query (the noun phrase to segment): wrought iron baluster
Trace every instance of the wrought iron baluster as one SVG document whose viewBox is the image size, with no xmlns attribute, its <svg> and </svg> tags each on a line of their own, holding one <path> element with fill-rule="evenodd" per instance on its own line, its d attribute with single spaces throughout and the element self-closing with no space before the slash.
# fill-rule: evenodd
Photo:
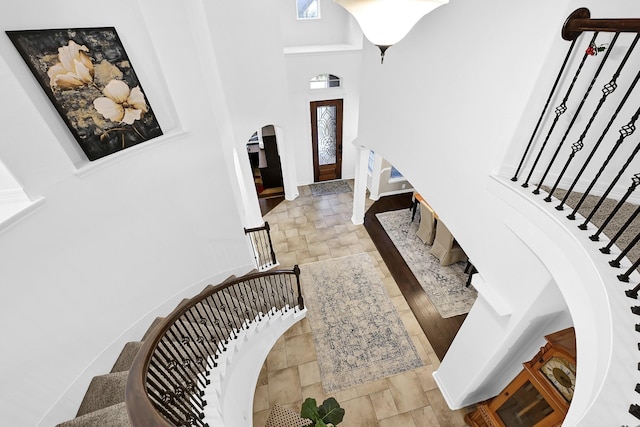
<svg viewBox="0 0 640 427">
<path fill-rule="evenodd" d="M 204 344 L 207 346 L 210 360 L 209 367 L 212 368 L 217 366 L 214 358 L 218 349 L 216 342 L 216 340 L 213 335 L 214 333 L 214 329 L 207 326 L 208 323 L 211 323 L 211 319 L 208 317 L 204 303 L 202 301 L 194 306 L 197 315 L 196 318 L 196 322 L 200 324 L 203 331 Z"/>
<path fill-rule="evenodd" d="M 249 281 L 251 287 L 254 291 L 257 297 L 257 299 L 260 309 L 261 317 L 267 316 L 268 308 L 268 302 L 265 297 L 265 293 L 264 288 L 259 280 L 254 278 Z"/>
<path fill-rule="evenodd" d="M 604 129 L 578 174 L 574 179 L 567 193 L 563 198 L 561 205 L 565 204 L 569 194 L 573 189 L 595 154 L 614 121 L 625 104 L 636 85 L 640 79 L 640 72 L 639 70 L 633 81 L 627 90 L 621 101 L 619 103 L 614 113 L 610 118 L 609 122 Z M 578 203 L 574 208 L 573 212 L 566 216 L 571 220 L 575 220 L 575 215 L 579 208 L 582 204 L 591 190 L 595 182 L 602 172 L 613 154 L 610 154 L 609 157 L 599 171 L 597 176 L 583 195 Z"/>
<path fill-rule="evenodd" d="M 245 328 L 245 323 L 249 320 L 245 312 L 245 305 L 243 301 L 243 296 L 238 294 L 238 286 L 237 284 L 228 289 L 233 294 L 234 302 L 234 306 L 236 306 L 236 313 L 240 319 L 241 323 L 240 327 L 243 329 L 248 329 L 248 324 Z"/>
<path fill-rule="evenodd" d="M 184 380 L 191 379 L 196 379 L 201 385 L 203 387 L 207 385 L 209 380 L 205 377 L 201 377 L 201 373 L 194 369 L 194 365 L 188 354 L 182 346 L 177 346 L 176 343 L 181 341 L 181 337 L 178 335 L 179 331 L 174 331 L 173 328 L 174 324 L 167 332 L 169 347 L 174 349 L 179 358 L 176 358 L 177 366 L 187 375 Z"/>
<path fill-rule="evenodd" d="M 583 223 L 579 225 L 579 229 L 586 230 L 587 228 L 587 224 L 603 203 L 628 167 L 633 159 L 640 150 L 640 143 L 638 143 L 608 187 L 601 196 L 599 201 L 587 217 Z M 629 124 L 624 126 L 620 131 L 621 136 L 612 149 L 608 157 L 592 181 L 588 189 L 589 192 L 593 187 L 615 153 L 621 145 L 624 139 L 631 135 L 635 130 L 635 124 Z M 632 119 L 633 123 L 640 117 L 640 107 Z"/>
<path fill-rule="evenodd" d="M 599 241 L 599 236 L 605 228 L 617 213 L 640 183 L 640 174 L 635 174 L 632 178 L 632 183 L 625 194 L 617 204 L 609 215 L 605 220 L 596 233 L 589 237 L 593 241 Z"/>
<path fill-rule="evenodd" d="M 208 329 L 200 322 L 201 318 L 196 307 L 191 307 L 186 311 L 184 315 L 194 331 L 193 344 L 198 350 L 201 360 L 198 361 L 202 364 L 202 368 L 206 370 L 206 374 L 208 375 L 208 371 L 212 366 L 209 365 L 209 357 L 214 351 L 207 335 Z M 196 314 L 193 314 L 195 310 Z"/>
<path fill-rule="evenodd" d="M 226 349 L 227 337 L 226 337 L 219 332 L 221 332 L 219 327 L 220 321 L 216 315 L 216 313 L 210 304 L 214 303 L 212 296 L 212 294 L 202 301 L 202 306 L 209 320 L 211 327 L 212 337 L 215 333 L 216 344 L 216 348 L 220 351 L 225 351 Z M 217 351 L 215 357 L 217 360 Z"/>
<path fill-rule="evenodd" d="M 270 226 L 268 222 L 265 222 L 265 229 L 267 234 L 268 246 L 270 250 L 271 260 L 271 265 L 276 265 L 277 262 L 276 257 L 270 233 Z"/>
<path fill-rule="evenodd" d="M 274 306 L 277 307 L 281 304 L 285 306 L 287 302 L 284 287 L 281 276 L 268 276 L 268 280 L 270 283 L 272 288 L 272 292 L 274 295 Z"/>
<path fill-rule="evenodd" d="M 636 209 L 611 240 L 605 247 L 599 249 L 602 253 L 606 254 L 610 254 L 610 250 L 613 245 L 617 240 L 627 229 L 634 220 L 640 213 L 640 205 Z"/>
<path fill-rule="evenodd" d="M 225 343 L 228 343 L 230 340 L 235 338 L 229 329 L 233 323 L 227 311 L 227 306 L 226 299 L 223 298 L 223 291 L 219 291 L 212 295 L 211 299 L 214 303 L 213 307 L 215 312 L 218 319 L 217 325 L 221 328 L 221 333 L 224 338 L 225 336 Z"/>
<path fill-rule="evenodd" d="M 622 250 L 621 254 L 613 260 L 609 261 L 609 263 L 612 267 L 616 267 L 616 268 L 620 267 L 620 262 L 626 255 L 640 240 L 640 233 L 638 233 L 638 235 Z"/>
<path fill-rule="evenodd" d="M 535 194 L 539 194 L 542 184 L 546 178 L 571 130 L 594 86 L 596 81 L 600 74 L 620 33 L 616 33 L 610 44 L 610 48 L 606 50 L 606 52 L 599 64 L 595 72 L 589 85 L 575 111 L 572 118 L 553 155 L 535 190 L 532 192 Z M 550 202 L 552 192 L 544 201 Z"/>
<path fill-rule="evenodd" d="M 182 415 L 190 413 L 191 409 L 189 405 L 185 405 L 183 401 L 175 398 L 177 397 L 174 392 L 175 388 L 175 383 L 167 383 L 160 378 L 155 371 L 150 371 L 146 381 L 155 380 L 157 383 L 157 390 L 161 393 L 160 397 L 168 410 L 172 407 Z"/>
<path fill-rule="evenodd" d="M 625 283 L 629 281 L 629 277 L 631 273 L 637 269 L 640 264 L 640 259 L 636 260 L 630 268 L 622 274 L 617 276 L 618 280 L 625 282 Z"/>
<path fill-rule="evenodd" d="M 163 379 L 167 381 L 170 385 L 178 384 L 186 380 L 190 379 L 190 376 L 185 373 L 180 367 L 179 359 L 178 359 L 173 355 L 168 355 L 161 347 L 157 347 L 157 353 L 156 351 L 158 365 L 156 373 L 159 377 L 159 382 Z"/>
<path fill-rule="evenodd" d="M 202 365 L 205 372 L 201 372 L 205 375 L 208 375 L 206 364 L 207 354 L 202 348 L 197 345 L 197 335 L 194 334 L 192 322 L 184 315 L 178 319 L 174 325 L 179 332 L 179 341 L 182 345 L 183 349 L 187 355 L 187 359 L 193 363 L 195 370 L 199 363 Z"/>
<path fill-rule="evenodd" d="M 603 86 L 602 91 L 603 94 L 599 101 L 597 106 L 594 110 L 584 130 L 577 141 L 572 146 L 572 151 L 562 172 L 556 181 L 551 191 L 549 196 L 553 194 L 557 188 L 567 168 L 575 156 L 584 146 L 584 139 L 604 103 L 608 98 L 617 88 L 617 81 L 629 58 L 636 46 L 640 38 L 640 34 L 637 34 L 630 46 L 627 50 L 623 59 L 614 73 L 610 81 Z M 564 210 L 563 203 L 572 191 L 577 178 L 565 195 L 563 202 L 556 206 L 556 210 Z M 586 164 L 591 160 L 589 158 L 578 174 L 578 180 L 586 168 Z M 550 201 L 550 196 L 549 199 L 544 201 Z"/>
<path fill-rule="evenodd" d="M 245 294 L 245 299 L 248 303 L 252 311 L 250 317 L 253 322 L 260 313 L 256 299 L 256 297 L 254 293 L 249 286 L 245 280 L 241 284 L 243 291 L 244 296 Z"/>
<path fill-rule="evenodd" d="M 227 317 L 227 324 L 229 335 L 235 340 L 238 336 L 238 332 L 240 329 L 240 325 L 238 325 L 238 319 L 233 315 L 233 311 L 232 307 L 234 302 L 227 288 L 225 290 L 218 292 L 225 301 L 225 308 L 224 312 Z"/>
<path fill-rule="evenodd" d="M 559 71 L 540 115 L 533 131 L 517 168 L 511 180 L 515 182 L 518 178 L 518 175 L 525 161 L 537 133 L 544 117 L 545 117 L 547 109 L 554 95 L 560 80 L 563 75 L 565 68 L 571 55 L 577 39 L 573 39 L 571 43 Z"/>
<path fill-rule="evenodd" d="M 298 306 L 301 311 L 305 308 L 304 303 L 304 302 L 301 290 L 300 277 L 300 269 L 298 265 L 296 264 L 293 269 L 295 275 L 298 299 Z"/>
<path fill-rule="evenodd" d="M 180 403 L 175 401 L 172 390 L 171 392 L 172 387 L 163 387 L 160 383 L 156 383 L 157 379 L 155 376 L 153 371 L 150 371 L 147 380 L 147 384 L 148 390 L 156 390 L 154 398 L 155 397 L 156 401 L 163 403 L 156 405 L 166 411 L 163 415 L 173 423 L 178 423 L 181 418 L 187 413 Z"/>
<path fill-rule="evenodd" d="M 638 293 L 640 290 L 640 283 L 633 288 L 625 291 L 626 296 L 630 298 L 637 299 L 638 299 Z"/>
<path fill-rule="evenodd" d="M 535 160 L 531 167 L 531 169 L 525 181 L 521 186 L 527 188 L 531 178 L 549 140 L 561 115 L 565 113 L 567 109 L 566 104 L 585 63 L 587 58 L 589 55 L 585 52 L 581 61 L 574 75 L 573 79 L 562 100 L 555 110 L 555 117 L 546 136 Z M 590 43 L 594 42 L 599 32 L 595 32 Z"/>
<path fill-rule="evenodd" d="M 168 374 L 171 374 L 172 379 L 171 383 L 177 383 L 192 377 L 192 373 L 185 370 L 181 363 L 183 356 L 177 349 L 172 339 L 166 334 L 163 340 L 156 348 L 157 353 L 164 358 L 166 365 Z"/>
</svg>

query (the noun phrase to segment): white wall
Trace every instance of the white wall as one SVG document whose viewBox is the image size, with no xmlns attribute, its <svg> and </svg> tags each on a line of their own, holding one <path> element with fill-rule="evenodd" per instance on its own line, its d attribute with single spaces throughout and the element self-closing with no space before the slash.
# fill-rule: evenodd
<svg viewBox="0 0 640 427">
<path fill-rule="evenodd" d="M 342 7 L 330 0 L 319 0 L 320 6 L 321 18 L 312 20 L 298 20 L 296 13 L 296 2 L 288 0 L 278 0 L 280 12 L 280 26 L 283 37 L 283 46 L 289 47 L 296 46 L 306 46 L 352 44 L 354 35 L 354 23 L 349 15 Z M 275 27 L 279 26 L 272 22 Z"/>
<path fill-rule="evenodd" d="M 380 65 L 377 49 L 367 42 L 363 54 L 359 141 L 393 163 L 429 202 L 451 230 L 478 269 L 481 279 L 473 282 L 480 294 L 479 302 L 472 309 L 436 374 L 436 378 L 448 402 L 456 408 L 495 395 L 521 368 L 520 363 L 530 358 L 544 342 L 543 335 L 570 325 L 574 314 L 579 338 L 578 361 L 584 363 L 583 388 L 574 402 L 584 412 L 586 403 L 597 394 L 603 377 L 600 370 L 607 367 L 606 355 L 610 350 L 610 339 L 603 330 L 610 324 L 604 292 L 576 292 L 575 287 L 587 273 L 597 271 L 590 260 L 567 262 L 564 272 L 560 264 L 568 258 L 558 247 L 575 249 L 575 238 L 569 233 L 557 242 L 547 239 L 546 255 L 538 252 L 545 245 L 532 246 L 535 236 L 546 235 L 512 205 L 506 204 L 500 191 L 496 192 L 489 176 L 498 171 L 510 146 L 521 141 L 523 123 L 534 123 L 537 117 L 525 116 L 532 104 L 547 96 L 548 84 L 538 93 L 537 82 L 555 77 L 555 66 L 550 77 L 540 78 L 541 71 L 547 73 L 550 55 L 563 55 L 568 45 L 558 37 L 566 16 L 580 6 L 591 6 L 593 17 L 627 17 L 640 15 L 639 7 L 620 1 L 606 10 L 597 2 L 539 2 L 534 5 L 498 0 L 480 3 L 458 0 L 439 8 L 421 20 L 405 39 L 388 50 L 384 65 Z M 588 329 L 594 330 L 600 314 L 604 316 L 596 333 L 604 332 L 601 347 L 587 337 Z M 563 295 L 570 295 L 571 311 L 566 305 Z M 591 307 L 598 308 L 597 314 L 586 315 Z M 590 275 L 597 283 L 598 273 Z"/>
<path fill-rule="evenodd" d="M 0 314 L 6 351 L 0 369 L 0 410 L 7 425 L 51 425 L 74 416 L 90 377 L 108 371 L 125 341 L 138 339 L 155 316 L 167 313 L 184 296 L 198 292 L 205 284 L 250 270 L 252 262 L 242 228 L 229 159 L 236 132 L 241 145 L 261 124 L 282 122 L 277 106 L 269 114 L 255 113 L 270 107 L 263 97 L 272 94 L 255 88 L 242 89 L 227 82 L 246 73 L 247 62 L 236 62 L 237 52 L 257 58 L 263 46 L 250 46 L 248 40 L 215 33 L 214 50 L 202 51 L 201 23 L 193 18 L 201 11 L 200 3 L 115 0 L 108 8 L 83 2 L 32 0 L 0 7 L 1 30 L 115 26 L 164 130 L 167 135 L 90 164 L 79 153 L 73 139 L 7 37 L 0 37 L 0 53 L 11 72 L 3 74 L 2 120 L 3 143 L 0 147 L 0 158 L 31 198 L 44 197 L 42 207 L 0 233 L 0 256 L 4 261 L 0 275 L 3 291 Z M 234 27 L 222 16 L 212 20 L 217 29 Z M 206 6 L 221 12 L 229 3 L 220 1 Z M 224 63 L 219 72 L 211 67 L 212 59 Z M 247 79 L 263 73 L 260 63 Z M 283 75 L 283 65 L 273 73 Z"/>
<path fill-rule="evenodd" d="M 451 230 L 476 266 L 484 280 L 477 284 L 482 303 L 474 307 L 439 369 L 442 390 L 456 405 L 472 403 L 464 397 L 492 397 L 518 369 L 524 346 L 533 355 L 542 343 L 542 334 L 567 326 L 566 306 L 548 271 L 528 248 L 502 222 L 501 204 L 487 191 L 488 177 L 499 164 L 515 130 L 545 59 L 567 14 L 567 2 L 547 2 L 528 5 L 499 0 L 481 3 L 459 0 L 439 8 L 421 20 L 405 39 L 388 50 L 384 64 L 380 65 L 377 49 L 367 42 L 364 54 L 359 141 L 394 164 L 427 200 Z M 537 340 L 520 342 L 520 335 L 532 336 L 528 329 L 536 331 Z M 493 369 L 501 369 L 505 374 L 486 382 Z M 467 357 L 471 348 L 475 350 L 473 358 Z"/>
</svg>

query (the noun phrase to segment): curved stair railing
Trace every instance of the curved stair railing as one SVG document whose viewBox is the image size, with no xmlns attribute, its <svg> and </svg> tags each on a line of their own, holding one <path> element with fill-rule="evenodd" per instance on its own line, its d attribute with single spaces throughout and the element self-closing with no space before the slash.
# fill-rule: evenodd
<svg viewBox="0 0 640 427">
<path fill-rule="evenodd" d="M 277 314 L 292 311 L 296 312 L 304 309 L 299 280 L 300 269 L 296 265 L 293 269 L 248 274 L 240 278 L 231 277 L 218 286 L 208 286 L 195 297 L 182 301 L 172 313 L 158 323 L 145 339 L 130 369 L 126 386 L 125 401 L 131 426 L 199 426 L 203 427 L 208 425 L 205 419 L 205 388 L 209 382 L 208 376 L 211 369 L 215 369 L 220 358 L 240 335 L 254 324 Z"/>
<path fill-rule="evenodd" d="M 515 172 L 511 180 L 526 188 L 535 186 L 533 194 L 542 194 L 541 200 L 558 211 L 565 211 L 568 222 L 589 233 L 589 239 L 594 242 L 604 240 L 606 245 L 594 243 L 613 269 L 608 275 L 615 274 L 620 282 L 636 281 L 613 291 L 622 293 L 629 298 L 626 311 L 640 316 L 638 273 L 640 265 L 640 222 L 636 222 L 640 207 L 629 209 L 628 201 L 633 199 L 634 192 L 640 184 L 640 171 L 636 157 L 640 149 L 638 138 L 632 138 L 639 117 L 640 75 L 640 19 L 591 19 L 589 9 L 579 8 L 568 17 L 562 29 L 562 38 L 571 42 Z M 640 406 L 633 401 L 627 402 L 629 413 L 640 420 Z M 640 393 L 640 385 L 632 378 L 625 386 Z M 628 348 L 617 351 L 637 351 L 640 346 L 635 340 L 628 343 Z M 627 191 L 620 190 L 625 178 L 631 181 Z M 639 365 L 627 367 L 634 370 L 640 369 Z M 640 324 L 635 324 L 635 330 L 640 332 Z M 614 325 L 619 328 L 630 326 Z"/>
</svg>

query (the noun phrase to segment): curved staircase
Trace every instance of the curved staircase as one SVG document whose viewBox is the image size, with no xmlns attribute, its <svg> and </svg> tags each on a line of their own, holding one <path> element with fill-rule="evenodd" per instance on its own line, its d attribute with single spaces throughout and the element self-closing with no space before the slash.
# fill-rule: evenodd
<svg viewBox="0 0 640 427">
<path fill-rule="evenodd" d="M 198 296 L 184 300 L 166 317 L 156 318 L 140 341 L 129 342 L 125 345 L 110 372 L 93 378 L 81 403 L 75 418 L 57 425 L 57 427 L 115 427 L 161 425 L 197 425 L 201 426 L 252 425 L 253 390 L 261 367 L 270 349 L 284 332 L 306 315 L 299 286 L 299 268 L 260 273 L 255 271 L 239 278 L 232 276 L 217 286 L 208 285 Z"/>
</svg>

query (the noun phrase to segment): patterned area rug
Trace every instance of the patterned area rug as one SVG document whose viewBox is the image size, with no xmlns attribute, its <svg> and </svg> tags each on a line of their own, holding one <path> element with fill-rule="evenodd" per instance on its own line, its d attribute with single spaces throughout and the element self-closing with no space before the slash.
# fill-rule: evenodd
<svg viewBox="0 0 640 427">
<path fill-rule="evenodd" d="M 430 253 L 431 245 L 425 245 L 415 234 L 419 226 L 419 218 L 418 214 L 412 223 L 409 210 L 404 209 L 376 214 L 376 216 L 416 278 L 420 283 L 441 316 L 445 318 L 467 313 L 477 298 L 477 292 L 471 287 L 465 288 L 467 276 L 464 272 L 465 262 L 460 262 L 444 267 L 440 265 L 439 260 Z"/>
<path fill-rule="evenodd" d="M 346 180 L 333 180 L 335 181 L 330 181 L 315 183 L 310 184 L 311 193 L 313 197 L 317 197 L 326 195 L 351 192 L 352 188 Z"/>
<path fill-rule="evenodd" d="M 368 254 L 364 253 L 340 258 L 321 261 L 300 266 L 302 287 L 315 345 L 325 394 L 334 392 L 424 366 L 382 282 L 382 275 Z"/>
</svg>

